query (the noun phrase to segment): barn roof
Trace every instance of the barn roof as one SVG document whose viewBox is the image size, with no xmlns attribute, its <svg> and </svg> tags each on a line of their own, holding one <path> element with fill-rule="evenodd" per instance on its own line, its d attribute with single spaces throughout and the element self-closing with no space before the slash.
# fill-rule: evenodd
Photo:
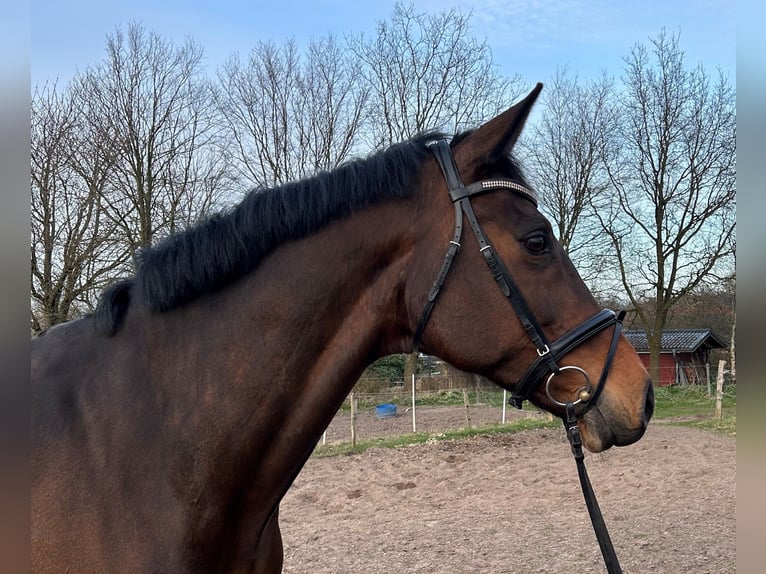
<svg viewBox="0 0 766 574">
<path fill-rule="evenodd" d="M 718 348 L 724 348 L 725 344 L 721 340 L 710 328 L 703 329 L 674 329 L 664 330 L 662 334 L 662 353 L 681 352 L 695 352 L 704 346 L 709 349 Z M 649 351 L 645 330 L 627 330 L 623 333 L 638 353 L 648 353 Z"/>
</svg>

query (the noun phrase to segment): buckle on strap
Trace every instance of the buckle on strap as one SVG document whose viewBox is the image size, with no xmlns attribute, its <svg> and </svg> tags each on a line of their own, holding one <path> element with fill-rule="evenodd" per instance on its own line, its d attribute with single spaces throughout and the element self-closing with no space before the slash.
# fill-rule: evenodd
<svg viewBox="0 0 766 574">
<path fill-rule="evenodd" d="M 571 401 L 565 404 L 566 417 L 566 421 L 564 425 L 566 429 L 567 437 L 569 440 L 573 456 L 577 460 L 581 460 L 584 458 L 582 438 L 577 423 L 577 419 L 574 410 L 574 405 Z"/>
<path fill-rule="evenodd" d="M 509 404 L 519 409 L 532 391 L 542 380 L 546 373 L 550 371 L 555 371 L 550 365 L 581 344 L 610 326 L 621 323 L 624 313 L 617 315 L 612 310 L 604 309 L 563 335 L 550 344 L 549 352 L 541 354 L 541 349 L 537 349 L 538 356 L 519 381 L 515 388 Z"/>
</svg>

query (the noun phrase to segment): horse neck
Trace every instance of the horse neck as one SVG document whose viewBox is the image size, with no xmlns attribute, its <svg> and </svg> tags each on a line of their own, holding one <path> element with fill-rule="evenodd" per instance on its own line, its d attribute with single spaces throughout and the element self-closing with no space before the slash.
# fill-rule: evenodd
<svg viewBox="0 0 766 574">
<path fill-rule="evenodd" d="M 365 367 L 378 356 L 398 350 L 409 338 L 409 319 L 402 314 L 404 283 L 412 247 L 416 216 L 406 200 L 379 204 L 330 225 L 306 239 L 285 244 L 265 259 L 256 271 L 218 293 L 156 318 L 165 326 L 160 337 L 147 344 L 153 354 L 151 370 L 166 371 L 172 363 L 179 397 L 173 404 L 181 420 L 192 415 L 205 430 L 203 449 L 216 458 L 230 456 L 260 461 L 300 443 L 308 450 L 297 457 L 305 457 Z M 293 445 L 281 445 L 285 436 Z"/>
<path fill-rule="evenodd" d="M 289 349 L 285 367 L 291 377 L 302 379 L 329 379 L 345 395 L 366 364 L 397 347 L 407 328 L 400 319 L 399 296 L 403 289 L 403 268 L 407 265 L 409 236 L 401 210 L 390 204 L 371 209 L 325 229 L 309 239 L 284 246 L 253 277 L 254 288 L 266 295 L 267 301 L 253 301 L 254 310 L 262 316 L 265 310 L 271 349 Z M 256 343 L 264 341 L 260 333 L 254 333 Z"/>
<path fill-rule="evenodd" d="M 263 261 L 257 270 L 216 294 L 208 295 L 174 311 L 147 317 L 140 346 L 150 351 L 148 383 L 164 387 L 156 403 L 162 406 L 163 443 L 172 445 L 167 463 L 180 478 L 174 497 L 183 500 L 185 538 L 206 541 L 208 534 L 244 548 L 254 548 L 260 532 L 365 367 L 380 355 L 408 350 L 417 311 L 411 310 L 425 299 L 432 269 L 421 282 L 415 256 L 426 243 L 422 235 L 431 227 L 422 198 L 380 203 L 327 226 L 309 238 L 284 244 Z M 231 510 L 234 499 L 239 513 L 236 523 L 226 527 L 237 531 L 236 536 L 220 531 L 220 515 Z"/>
</svg>

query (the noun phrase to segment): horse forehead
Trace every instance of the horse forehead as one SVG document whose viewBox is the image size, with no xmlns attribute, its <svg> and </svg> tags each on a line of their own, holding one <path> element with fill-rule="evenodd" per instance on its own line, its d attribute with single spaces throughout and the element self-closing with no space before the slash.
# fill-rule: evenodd
<svg viewBox="0 0 766 574">
<path fill-rule="evenodd" d="M 522 235 L 533 230 L 552 231 L 551 223 L 545 215 L 531 202 L 512 191 L 504 190 L 498 190 L 477 196 L 473 202 L 476 212 L 482 223 L 489 225 L 495 224 L 507 231 Z"/>
</svg>

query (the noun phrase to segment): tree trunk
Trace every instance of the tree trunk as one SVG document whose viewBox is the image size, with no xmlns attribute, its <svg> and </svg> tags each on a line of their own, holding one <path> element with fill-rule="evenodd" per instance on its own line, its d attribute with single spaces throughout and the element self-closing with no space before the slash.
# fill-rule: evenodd
<svg viewBox="0 0 766 574">
<path fill-rule="evenodd" d="M 730 354 L 731 376 L 731 382 L 734 383 L 736 382 L 736 359 L 735 361 L 736 353 L 735 337 L 736 321 L 736 312 L 735 310 L 732 326 L 730 344 Z"/>
<path fill-rule="evenodd" d="M 404 366 L 404 379 L 405 385 L 411 384 L 412 376 L 417 374 L 419 358 L 419 352 L 408 353 Z"/>
<path fill-rule="evenodd" d="M 655 330 L 651 335 L 647 331 L 647 341 L 649 353 L 649 367 L 648 369 L 650 377 L 655 384 L 659 384 L 660 380 L 660 359 L 662 348 L 662 331 Z"/>
</svg>

